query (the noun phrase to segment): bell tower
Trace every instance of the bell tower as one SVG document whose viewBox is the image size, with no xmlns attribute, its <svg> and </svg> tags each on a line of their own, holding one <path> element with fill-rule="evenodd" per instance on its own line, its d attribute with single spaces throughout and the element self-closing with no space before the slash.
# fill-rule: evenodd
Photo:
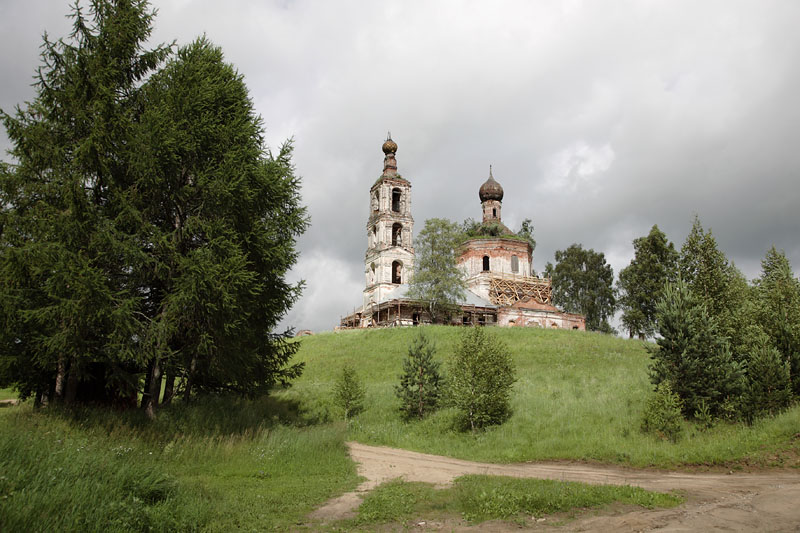
<svg viewBox="0 0 800 533">
<path fill-rule="evenodd" d="M 414 251 L 412 243 L 413 221 L 411 214 L 411 183 L 397 173 L 397 163 L 395 157 L 397 146 L 389 134 L 381 149 L 385 155 L 383 172 L 370 189 L 370 212 L 367 224 L 367 238 L 368 244 L 365 256 L 365 266 L 366 286 L 364 292 L 363 316 L 371 317 L 370 308 L 380 302 L 386 294 L 403 284 L 407 284 L 414 269 Z"/>
<path fill-rule="evenodd" d="M 504 193 L 502 186 L 493 178 L 492 169 L 490 164 L 489 179 L 479 188 L 479 197 L 481 201 L 482 209 L 482 223 L 501 222 L 501 210 Z"/>
</svg>

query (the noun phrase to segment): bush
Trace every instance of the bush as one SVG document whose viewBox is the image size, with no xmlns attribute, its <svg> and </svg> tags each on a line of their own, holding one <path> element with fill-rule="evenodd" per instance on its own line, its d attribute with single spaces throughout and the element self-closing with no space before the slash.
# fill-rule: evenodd
<svg viewBox="0 0 800 533">
<path fill-rule="evenodd" d="M 506 345 L 492 336 L 486 334 L 483 327 L 474 327 L 465 331 L 456 352 L 449 365 L 449 402 L 460 411 L 462 425 L 474 431 L 485 426 L 503 423 L 510 415 L 510 393 L 512 385 L 516 380 L 514 367 Z"/>
<path fill-rule="evenodd" d="M 334 403 L 343 413 L 345 421 L 363 411 L 363 403 L 365 396 L 365 388 L 352 366 L 345 364 L 334 386 Z"/>
<path fill-rule="evenodd" d="M 407 357 L 403 362 L 403 373 L 400 377 L 400 384 L 395 387 L 395 392 L 401 403 L 400 407 L 401 415 L 404 419 L 421 418 L 438 407 L 441 394 L 440 390 L 442 379 L 439 373 L 439 363 L 433 360 L 435 348 L 421 329 L 409 348 Z"/>
<path fill-rule="evenodd" d="M 682 431 L 681 420 L 682 403 L 677 394 L 673 392 L 671 386 L 668 381 L 662 381 L 657 387 L 655 391 L 648 399 L 643 415 L 642 430 L 647 433 L 652 433 L 662 438 L 675 442 L 679 439 Z"/>
</svg>

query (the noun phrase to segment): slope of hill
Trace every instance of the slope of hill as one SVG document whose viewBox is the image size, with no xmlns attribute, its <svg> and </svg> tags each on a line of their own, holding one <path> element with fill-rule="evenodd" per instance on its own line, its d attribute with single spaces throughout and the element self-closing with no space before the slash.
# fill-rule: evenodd
<svg viewBox="0 0 800 533">
<path fill-rule="evenodd" d="M 517 366 L 518 378 L 512 396 L 513 416 L 504 424 L 472 436 L 453 429 L 454 413 L 447 408 L 422 421 L 405 423 L 400 420 L 394 391 L 409 344 L 418 332 L 417 328 L 330 332 L 302 339 L 297 359 L 307 362 L 303 376 L 283 396 L 303 401 L 307 409 L 321 417 L 335 416 L 330 399 L 334 379 L 344 364 L 353 364 L 367 387 L 366 410 L 351 423 L 348 437 L 357 441 L 481 461 L 508 462 L 539 460 L 573 460 L 609 462 L 645 466 L 709 465 L 748 461 L 763 465 L 797 464 L 799 442 L 795 437 L 800 427 L 800 407 L 750 426 L 737 423 L 720 423 L 707 431 L 687 422 L 683 438 L 674 444 L 643 433 L 639 429 L 644 402 L 651 389 L 648 376 L 649 354 L 643 341 L 622 339 L 598 333 L 535 329 L 491 328 L 491 334 L 507 345 Z M 459 328 L 430 326 L 423 328 L 437 346 L 437 357 L 444 364 L 453 352 L 463 330 Z"/>
</svg>

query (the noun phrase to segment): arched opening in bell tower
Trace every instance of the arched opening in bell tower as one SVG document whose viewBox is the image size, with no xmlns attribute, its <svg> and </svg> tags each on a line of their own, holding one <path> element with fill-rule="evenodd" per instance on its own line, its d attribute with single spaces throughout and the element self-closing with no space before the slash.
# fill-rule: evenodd
<svg viewBox="0 0 800 533">
<path fill-rule="evenodd" d="M 490 261 L 489 256 L 483 256 L 483 271 L 489 271 L 490 269 Z"/>
<path fill-rule="evenodd" d="M 393 261 L 392 266 L 392 284 L 402 284 L 402 263 L 399 261 Z"/>
<path fill-rule="evenodd" d="M 392 191 L 392 211 L 396 212 L 400 212 L 401 189 L 395 187 Z"/>
<path fill-rule="evenodd" d="M 402 226 L 399 222 L 392 225 L 392 246 L 402 246 Z"/>
</svg>

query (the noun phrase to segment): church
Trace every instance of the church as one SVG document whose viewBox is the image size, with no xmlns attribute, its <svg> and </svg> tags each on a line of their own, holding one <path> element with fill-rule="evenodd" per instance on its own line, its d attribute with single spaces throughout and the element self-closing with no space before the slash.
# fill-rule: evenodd
<svg viewBox="0 0 800 533">
<path fill-rule="evenodd" d="M 465 300 L 458 302 L 461 311 L 450 318 L 453 324 L 534 327 L 585 330 L 585 316 L 562 312 L 551 304 L 551 279 L 533 276 L 532 247 L 527 240 L 519 238 L 502 223 L 501 213 L 504 190 L 494 178 L 490 167 L 489 177 L 478 190 L 482 213 L 482 225 L 494 228 L 492 234 L 466 239 L 456 251 L 458 267 L 462 270 L 467 287 Z M 425 304 L 408 297 L 409 282 L 414 273 L 413 220 L 411 209 L 411 182 L 397 172 L 396 154 L 398 146 L 389 136 L 382 146 L 384 157 L 383 172 L 369 190 L 370 212 L 367 222 L 367 248 L 365 256 L 365 284 L 362 307 L 342 318 L 338 329 L 417 325 L 431 322 Z"/>
</svg>

